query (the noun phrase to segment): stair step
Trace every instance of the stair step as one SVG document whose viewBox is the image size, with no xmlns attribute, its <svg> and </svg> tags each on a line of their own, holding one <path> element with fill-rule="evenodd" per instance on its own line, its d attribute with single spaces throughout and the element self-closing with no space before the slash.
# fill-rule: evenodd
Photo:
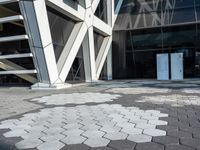
<svg viewBox="0 0 200 150">
<path fill-rule="evenodd" d="M 33 56 L 32 53 L 25 53 L 23 54 L 16 54 L 4 55 L 0 55 L 0 60 L 3 59 L 8 59 L 21 58 L 32 57 Z"/>
<path fill-rule="evenodd" d="M 3 23 L 5 23 L 10 22 L 23 20 L 23 16 L 21 15 L 15 15 L 17 16 L 12 16 L 0 18 L 0 24 Z"/>
<path fill-rule="evenodd" d="M 18 0 L 0 0 L 0 5 L 11 3 L 20 1 Z"/>
<path fill-rule="evenodd" d="M 9 71 L 0 71 L 0 75 L 14 74 L 34 74 L 38 72 L 35 70 L 11 70 Z"/>
<path fill-rule="evenodd" d="M 2 37 L 0 38 L 0 42 L 7 42 L 20 40 L 24 40 L 28 39 L 28 35 L 18 35 L 16 36 Z"/>
</svg>

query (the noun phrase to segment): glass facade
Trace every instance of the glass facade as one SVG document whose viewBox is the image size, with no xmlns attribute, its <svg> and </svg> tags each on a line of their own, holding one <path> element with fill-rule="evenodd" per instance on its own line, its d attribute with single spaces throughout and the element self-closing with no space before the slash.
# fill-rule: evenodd
<svg viewBox="0 0 200 150">
<path fill-rule="evenodd" d="M 160 53 L 175 53 L 180 52 L 184 54 L 184 78 L 195 78 L 200 77 L 200 62 L 199 58 L 200 44 L 199 45 L 200 37 L 200 24 L 199 20 L 200 10 L 200 2 L 197 0 L 128 0 L 124 1 L 119 16 L 115 25 L 113 45 L 113 63 L 116 65 L 113 65 L 114 78 L 156 78 L 156 55 Z"/>
</svg>

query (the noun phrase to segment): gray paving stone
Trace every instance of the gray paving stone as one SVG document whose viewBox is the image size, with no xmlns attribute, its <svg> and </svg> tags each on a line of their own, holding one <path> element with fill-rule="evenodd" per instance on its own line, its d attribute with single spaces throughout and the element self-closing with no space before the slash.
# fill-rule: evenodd
<svg viewBox="0 0 200 150">
<path fill-rule="evenodd" d="M 88 145 L 82 144 L 74 144 L 72 145 L 66 145 L 60 150 L 88 150 L 91 148 L 87 146 Z"/>
<path fill-rule="evenodd" d="M 94 138 L 89 138 L 83 143 L 91 147 L 98 147 L 107 146 L 110 141 L 110 140 L 104 138 L 100 138 L 99 136 L 99 138 L 95 137 L 96 138 L 92 137 Z"/>
<path fill-rule="evenodd" d="M 168 131 L 167 134 L 168 135 L 173 137 L 184 138 L 192 137 L 192 134 L 188 132 L 180 131 Z"/>
<path fill-rule="evenodd" d="M 164 146 L 157 143 L 156 143 L 150 142 L 152 143 L 141 143 L 136 145 L 136 150 L 164 150 Z"/>
<path fill-rule="evenodd" d="M 136 145 L 136 143 L 128 140 L 114 140 L 116 141 L 111 141 L 108 146 L 108 147 L 112 148 L 116 150 L 134 150 L 134 149 Z"/>
<path fill-rule="evenodd" d="M 91 148 L 90 150 L 114 150 L 114 149 L 107 147 L 99 147 L 95 148 Z"/>
<path fill-rule="evenodd" d="M 134 142 L 139 143 L 151 142 L 152 138 L 152 137 L 147 135 L 141 134 L 137 134 L 133 135 L 129 135 L 127 139 Z"/>
<path fill-rule="evenodd" d="M 43 143 L 41 140 L 37 139 L 31 139 L 27 140 L 23 140 L 15 144 L 15 146 L 19 149 L 24 149 L 35 148 Z"/>
<path fill-rule="evenodd" d="M 191 138 L 182 138 L 180 141 L 182 145 L 188 146 L 191 147 L 198 149 L 200 149 L 200 140 L 199 139 Z"/>
<path fill-rule="evenodd" d="M 159 143 L 165 145 L 173 145 L 177 144 L 178 146 L 179 142 L 179 138 L 167 136 L 160 136 L 158 137 L 153 137 L 153 142 Z"/>
<path fill-rule="evenodd" d="M 187 146 L 181 145 L 167 145 L 165 149 L 166 150 L 196 150 L 192 148 Z"/>
<path fill-rule="evenodd" d="M 64 144 L 58 141 L 47 141 L 49 142 L 45 142 L 37 147 L 38 150 L 59 150 L 66 145 L 64 145 Z"/>
</svg>

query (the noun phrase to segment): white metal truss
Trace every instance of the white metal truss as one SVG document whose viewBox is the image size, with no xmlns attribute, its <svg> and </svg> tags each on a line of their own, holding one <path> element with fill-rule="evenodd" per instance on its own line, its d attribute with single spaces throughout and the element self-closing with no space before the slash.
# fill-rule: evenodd
<svg viewBox="0 0 200 150">
<path fill-rule="evenodd" d="M 96 16 L 95 17 L 95 12 L 101 0 L 84 0 L 85 4 L 85 8 L 79 4 L 75 7 L 71 6 L 68 1 L 58 0 L 34 0 L 32 1 L 19 1 L 21 11 L 24 16 L 15 16 L 16 19 L 19 19 L 19 17 L 23 17 L 27 34 L 29 38 L 29 43 L 33 57 L 34 62 L 37 70 L 38 76 L 40 83 L 35 86 L 42 86 L 45 84 L 49 87 L 53 87 L 59 84 L 64 84 L 76 56 L 82 44 L 82 46 L 86 81 L 90 82 L 98 80 L 100 75 L 106 59 L 107 59 L 108 75 L 110 80 L 112 77 L 112 55 L 111 51 L 112 35 L 112 30 L 116 19 L 123 1 L 124 0 L 119 0 L 115 10 L 115 0 L 107 0 L 107 24 Z M 71 33 L 57 62 L 56 62 L 53 45 L 48 18 L 46 7 L 46 5 L 54 9 L 75 21 L 76 23 Z M 105 37 L 101 46 L 98 54 L 95 60 L 94 35 L 94 30 Z M 2 21 L 11 19 L 9 18 L 5 18 Z M 1 40 L 13 40 L 12 39 L 0 39 Z M 21 38 L 26 38 L 24 37 L 18 37 Z"/>
<path fill-rule="evenodd" d="M 112 29 L 123 0 L 119 0 L 117 7 L 116 12 L 114 12 L 114 0 L 107 1 L 107 13 L 108 23 L 106 23 L 100 19 L 96 16 L 94 14 L 101 0 L 85 0 L 85 9 L 79 5 L 75 10 L 66 4 L 61 0 L 53 1 L 55 0 L 47 0 L 47 4 L 52 7 L 71 18 L 72 19 L 79 21 L 74 27 L 67 43 L 66 44 L 64 49 L 59 59 L 57 64 L 60 78 L 63 82 L 65 81 L 75 58 L 81 45 L 83 46 L 83 51 L 84 61 L 85 67 L 86 81 L 93 81 L 98 80 L 99 77 L 108 53 L 110 49 L 112 41 Z M 96 60 L 95 61 L 94 38 L 94 30 L 99 33 L 105 37 Z"/>
</svg>

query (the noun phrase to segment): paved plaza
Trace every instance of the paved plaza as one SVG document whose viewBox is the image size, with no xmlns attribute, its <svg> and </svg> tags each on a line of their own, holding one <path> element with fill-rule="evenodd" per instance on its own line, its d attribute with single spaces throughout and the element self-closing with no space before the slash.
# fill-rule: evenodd
<svg viewBox="0 0 200 150">
<path fill-rule="evenodd" d="M 149 80 L 127 80 L 123 81 L 119 81 L 101 82 L 76 86 L 63 90 L 42 91 L 30 90 L 27 88 L 0 88 L 0 150 L 15 150 L 19 149 L 34 150 L 200 150 L 200 81 L 194 80 L 187 80 L 179 82 L 165 82 Z"/>
</svg>

